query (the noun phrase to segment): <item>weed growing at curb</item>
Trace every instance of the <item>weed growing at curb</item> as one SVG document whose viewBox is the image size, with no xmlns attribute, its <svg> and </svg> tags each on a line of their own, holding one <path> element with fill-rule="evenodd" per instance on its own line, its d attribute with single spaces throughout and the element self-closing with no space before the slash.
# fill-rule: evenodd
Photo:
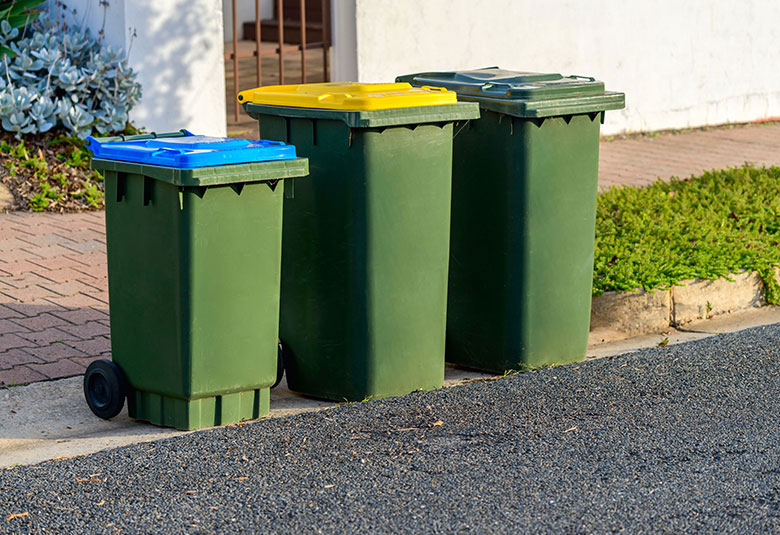
<svg viewBox="0 0 780 535">
<path fill-rule="evenodd" d="M 743 270 L 757 271 L 764 282 L 766 303 L 774 304 L 780 303 L 780 287 L 775 278 L 775 267 L 780 265 L 780 167 L 745 166 L 711 171 L 697 177 L 659 181 L 645 188 L 624 186 L 614 187 L 598 195 L 593 295 L 612 290 L 624 291 L 666 289 L 686 279 L 714 279 Z"/>
</svg>

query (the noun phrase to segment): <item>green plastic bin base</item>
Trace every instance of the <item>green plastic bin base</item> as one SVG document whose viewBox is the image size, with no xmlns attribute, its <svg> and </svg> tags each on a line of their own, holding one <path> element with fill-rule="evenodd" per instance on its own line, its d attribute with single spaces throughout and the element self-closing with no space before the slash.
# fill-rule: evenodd
<svg viewBox="0 0 780 535">
<path fill-rule="evenodd" d="M 269 415 L 270 388 L 263 388 L 191 400 L 163 396 L 155 393 L 133 390 L 128 396 L 129 417 L 158 425 L 174 427 L 183 430 L 188 430 L 235 423 L 245 420 L 261 418 Z"/>
</svg>

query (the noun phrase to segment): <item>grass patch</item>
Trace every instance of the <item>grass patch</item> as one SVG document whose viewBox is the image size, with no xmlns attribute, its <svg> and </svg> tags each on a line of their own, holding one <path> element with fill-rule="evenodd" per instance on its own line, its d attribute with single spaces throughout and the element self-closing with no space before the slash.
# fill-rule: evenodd
<svg viewBox="0 0 780 535">
<path fill-rule="evenodd" d="M 774 277 L 774 269 L 780 262 L 780 167 L 761 168 L 746 166 L 709 172 L 697 177 L 659 181 L 648 187 L 614 187 L 598 196 L 593 294 L 597 296 L 608 290 L 665 289 L 687 278 L 714 279 L 742 270 L 757 271 L 765 283 L 767 303 L 776 304 L 780 301 L 780 288 Z"/>
</svg>

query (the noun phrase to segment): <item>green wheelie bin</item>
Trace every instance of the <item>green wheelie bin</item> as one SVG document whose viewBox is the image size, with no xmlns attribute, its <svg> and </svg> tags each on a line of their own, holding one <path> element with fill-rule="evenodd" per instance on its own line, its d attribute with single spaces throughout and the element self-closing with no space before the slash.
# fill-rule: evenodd
<svg viewBox="0 0 780 535">
<path fill-rule="evenodd" d="M 84 378 L 85 397 L 94 414 L 108 419 L 119 413 L 127 396 L 130 417 L 161 425 L 187 430 L 267 416 L 269 408 L 269 388 L 276 378 L 283 193 L 289 179 L 307 175 L 308 160 L 296 157 L 295 148 L 284 143 L 198 136 L 183 132 L 96 139 L 87 137 L 87 146 L 94 154 L 91 166 L 104 174 L 112 360 L 92 362 Z"/>
<path fill-rule="evenodd" d="M 449 238 L 453 126 L 478 117 L 478 105 L 458 102 L 454 93 L 437 89 L 413 88 L 408 84 L 349 84 L 327 83 L 264 87 L 239 93 L 238 99 L 250 116 L 258 120 L 262 137 L 294 144 L 300 155 L 310 159 L 311 176 L 297 181 L 285 201 L 283 241 L 280 332 L 289 389 L 320 398 L 339 400 L 364 400 L 441 387 L 443 380 Z"/>
<path fill-rule="evenodd" d="M 468 124 L 454 140 L 451 246 L 446 361 L 473 369 L 499 373 L 581 360 L 586 356 L 592 287 L 598 168 L 599 130 L 606 110 L 624 108 L 624 94 L 604 91 L 604 83 L 587 77 L 507 71 L 495 67 L 468 71 L 417 73 L 396 78 L 417 85 L 444 87 L 457 93 L 460 100 L 479 102 L 481 118 Z"/>
</svg>

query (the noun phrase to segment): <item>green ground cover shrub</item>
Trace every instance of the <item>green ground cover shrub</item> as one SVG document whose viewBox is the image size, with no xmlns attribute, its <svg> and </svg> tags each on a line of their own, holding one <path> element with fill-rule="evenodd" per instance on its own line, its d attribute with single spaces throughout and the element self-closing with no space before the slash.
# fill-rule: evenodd
<svg viewBox="0 0 780 535">
<path fill-rule="evenodd" d="M 599 295 L 608 290 L 664 289 L 690 278 L 713 279 L 743 270 L 757 271 L 765 283 L 767 303 L 776 304 L 780 301 L 780 289 L 774 277 L 774 267 L 780 265 L 780 167 L 759 168 L 748 165 L 742 167 L 708 172 L 697 177 L 659 181 L 648 187 L 615 187 L 598 195 L 593 294 Z"/>
</svg>

